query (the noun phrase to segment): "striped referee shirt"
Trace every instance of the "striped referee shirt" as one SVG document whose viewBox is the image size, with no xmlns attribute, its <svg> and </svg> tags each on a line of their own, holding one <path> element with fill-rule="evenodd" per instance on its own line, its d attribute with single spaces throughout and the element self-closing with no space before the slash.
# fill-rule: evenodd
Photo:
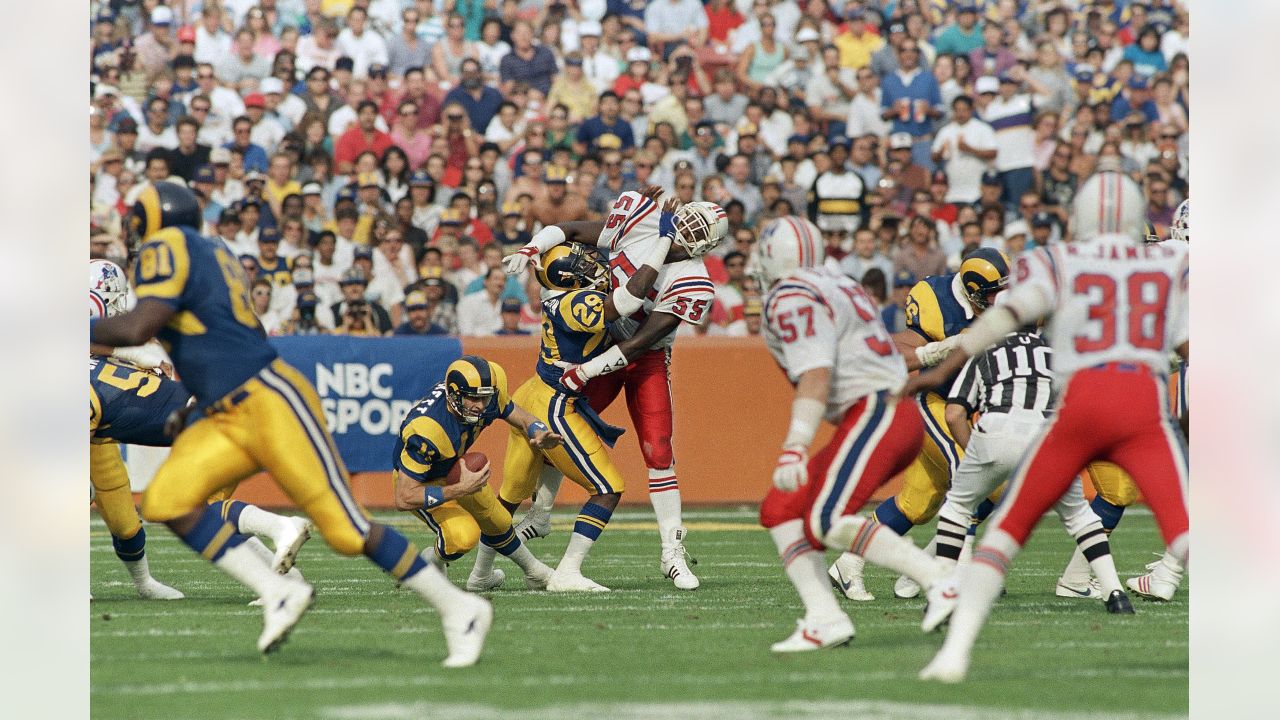
<svg viewBox="0 0 1280 720">
<path fill-rule="evenodd" d="M 1051 369 L 1051 349 L 1038 334 L 1027 332 L 1016 332 L 1008 335 L 1003 341 L 968 360 L 954 382 L 947 396 L 947 402 L 961 405 L 971 414 L 975 412 L 988 413 L 1021 410 L 1039 411 L 1046 415 L 1053 400 L 1053 389 Z"/>
</svg>

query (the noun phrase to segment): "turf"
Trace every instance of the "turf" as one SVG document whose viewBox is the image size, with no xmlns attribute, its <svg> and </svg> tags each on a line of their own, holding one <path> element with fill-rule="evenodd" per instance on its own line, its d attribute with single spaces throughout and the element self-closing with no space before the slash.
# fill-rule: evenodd
<svg viewBox="0 0 1280 720">
<path fill-rule="evenodd" d="M 644 511 L 620 512 L 592 553 L 585 572 L 615 591 L 604 595 L 557 595 L 524 591 L 515 566 L 499 558 L 509 576 L 506 587 L 490 594 L 497 615 L 485 654 L 475 669 L 441 670 L 444 647 L 437 617 L 413 592 L 399 590 L 368 562 L 338 557 L 316 540 L 302 551 L 298 565 L 317 590 L 316 604 L 281 651 L 265 659 L 253 650 L 261 620 L 246 591 L 179 544 L 164 528 L 152 527 L 147 548 L 155 576 L 186 592 L 187 600 L 147 603 L 137 599 L 100 520 L 92 520 L 91 701 L 95 718 L 240 718 L 519 717 L 790 717 L 1177 717 L 1186 715 L 1188 688 L 1187 585 L 1170 604 L 1136 602 L 1137 616 L 1109 616 L 1098 602 L 1055 598 L 1054 581 L 1071 550 L 1070 540 L 1052 519 L 1044 523 L 1015 564 L 1007 590 L 979 641 L 969 682 L 957 687 L 918 682 L 914 677 L 941 641 L 918 631 L 923 600 L 894 600 L 890 574 L 869 566 L 867 586 L 878 598 L 871 603 L 842 602 L 856 622 L 858 636 L 850 648 L 782 657 L 771 656 L 767 645 L 791 632 L 800 605 L 753 513 L 744 508 L 691 512 L 686 519 L 702 587 L 693 593 L 678 592 L 658 573 L 657 533 Z M 1141 572 L 1160 542 L 1151 516 L 1130 512 L 1116 536 L 1117 564 L 1124 578 Z M 530 544 L 540 557 L 553 565 L 568 540 L 570 516 L 558 516 L 553 536 Z M 387 515 L 421 544 L 428 542 L 424 526 Z M 452 580 L 463 583 L 473 560 L 469 557 L 449 568 Z M 922 545 L 929 533 L 918 528 L 912 536 Z"/>
</svg>

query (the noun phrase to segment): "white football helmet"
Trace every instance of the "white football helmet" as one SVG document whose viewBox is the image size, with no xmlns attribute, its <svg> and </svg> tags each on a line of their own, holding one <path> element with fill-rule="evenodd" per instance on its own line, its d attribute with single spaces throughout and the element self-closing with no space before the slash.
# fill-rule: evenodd
<svg viewBox="0 0 1280 720">
<path fill-rule="evenodd" d="M 1170 239 L 1189 243 L 1189 198 L 1183 200 L 1176 209 L 1170 227 Z"/>
<path fill-rule="evenodd" d="M 89 296 L 90 318 L 112 317 L 127 312 L 128 284 L 123 270 L 113 262 L 101 259 L 90 260 L 90 291 Z"/>
<path fill-rule="evenodd" d="M 676 235 L 673 243 L 683 248 L 693 257 L 701 257 L 717 247 L 727 235 L 728 229 L 727 215 L 721 206 L 715 203 L 704 201 L 695 201 L 680 206 L 675 213 Z"/>
<path fill-rule="evenodd" d="M 793 216 L 785 216 L 771 221 L 761 233 L 753 257 L 754 270 L 759 277 L 763 288 L 767 290 L 781 278 L 796 268 L 821 266 L 825 260 L 825 250 L 821 232 L 816 225 L 804 218 Z"/>
<path fill-rule="evenodd" d="M 1138 184 L 1128 177 L 1118 172 L 1105 171 L 1094 174 L 1081 185 L 1073 201 L 1072 229 L 1076 242 L 1087 242 L 1101 235 L 1118 234 L 1127 236 L 1138 242 L 1143 241 L 1146 218 L 1146 201 Z"/>
</svg>

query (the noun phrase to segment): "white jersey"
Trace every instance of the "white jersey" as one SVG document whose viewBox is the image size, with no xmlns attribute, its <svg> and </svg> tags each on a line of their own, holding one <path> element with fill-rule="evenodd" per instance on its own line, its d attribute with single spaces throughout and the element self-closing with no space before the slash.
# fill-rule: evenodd
<svg viewBox="0 0 1280 720">
<path fill-rule="evenodd" d="M 798 269 L 781 278 L 769 292 L 764 305 L 765 339 L 771 353 L 794 384 L 808 370 L 825 367 L 833 370 L 825 418 L 836 424 L 848 408 L 864 397 L 883 390 L 896 394 L 907 381 L 907 367 L 882 322 L 877 304 L 858 282 L 838 272 L 824 267 Z"/>
<path fill-rule="evenodd" d="M 1053 369 L 1058 387 L 1065 387 L 1065 381 L 1077 370 L 1113 362 L 1146 364 L 1158 377 L 1168 375 L 1168 353 L 1188 340 L 1188 244 L 1172 242 L 1141 244 L 1126 236 L 1106 235 L 1085 243 L 1054 244 L 1020 254 L 1015 263 L 1012 286 L 1005 301 L 1024 322 L 1052 315 L 1047 332 L 1053 352 Z"/>
<path fill-rule="evenodd" d="M 716 289 L 700 257 L 661 266 L 652 291 L 645 299 L 643 307 L 632 315 L 615 321 L 611 332 L 618 341 L 631 337 L 646 318 L 654 312 L 668 313 L 695 325 L 705 324 L 709 319 Z M 622 194 L 614 204 L 598 240 L 598 246 L 609 255 L 610 287 L 616 288 L 625 284 L 651 255 L 659 239 L 658 226 L 661 211 L 659 203 L 633 190 Z M 671 347 L 677 332 L 673 331 L 652 345 L 651 349 L 663 349 Z"/>
</svg>

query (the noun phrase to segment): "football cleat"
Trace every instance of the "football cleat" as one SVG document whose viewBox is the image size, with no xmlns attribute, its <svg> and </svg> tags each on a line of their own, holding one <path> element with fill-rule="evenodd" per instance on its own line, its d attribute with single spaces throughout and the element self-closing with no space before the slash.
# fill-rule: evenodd
<svg viewBox="0 0 1280 720">
<path fill-rule="evenodd" d="M 967 653 L 949 652 L 944 648 L 933 659 L 917 676 L 921 680 L 948 683 L 959 683 L 965 679 L 970 661 Z"/>
<path fill-rule="evenodd" d="M 1061 576 L 1056 583 L 1055 595 L 1059 597 L 1079 599 L 1103 599 L 1103 593 L 1097 578 L 1089 578 L 1088 582 L 1083 585 L 1074 585 L 1067 583 Z"/>
<path fill-rule="evenodd" d="M 544 565 L 533 573 L 525 573 L 524 578 L 526 589 L 538 591 L 546 590 L 549 582 L 554 571 Z"/>
<path fill-rule="evenodd" d="M 280 582 L 278 589 L 274 592 L 265 594 L 263 598 L 264 628 L 257 644 L 259 651 L 265 654 L 273 652 L 282 644 L 313 602 L 314 596 L 314 587 L 304 582 L 289 582 Z"/>
<path fill-rule="evenodd" d="M 282 575 L 288 573 L 294 566 L 298 552 L 311 536 L 312 524 L 308 519 L 301 517 L 287 517 L 286 522 L 288 529 L 280 535 L 272 538 L 276 548 L 272 562 L 272 569 Z"/>
<path fill-rule="evenodd" d="M 1174 569 L 1160 559 L 1147 565 L 1148 573 L 1126 580 L 1126 586 L 1145 600 L 1164 601 L 1170 601 L 1179 587 L 1182 579 L 1182 572 Z"/>
<path fill-rule="evenodd" d="M 564 572 L 556 570 L 547 581 L 545 589 L 550 592 L 609 592 L 610 589 L 587 578 L 580 573 Z"/>
<path fill-rule="evenodd" d="M 1106 598 L 1105 603 L 1107 612 L 1111 614 L 1136 614 L 1128 596 L 1123 590 L 1115 590 Z"/>
<path fill-rule="evenodd" d="M 670 542 L 664 542 L 661 559 L 661 569 L 664 576 L 671 579 L 677 589 L 686 590 L 695 590 L 701 585 L 697 576 L 693 574 L 688 565 L 689 559 L 696 565 L 696 560 L 690 558 L 683 545 L 683 539 L 688 532 L 683 526 L 672 529 Z"/>
<path fill-rule="evenodd" d="M 549 512 L 542 512 L 531 508 L 513 528 L 514 533 L 524 542 L 537 538 L 547 537 L 551 532 L 551 518 Z"/>
<path fill-rule="evenodd" d="M 465 589 L 470 592 L 481 592 L 493 590 L 501 587 L 505 580 L 505 572 L 495 567 L 488 575 L 482 576 L 478 575 L 473 571 L 468 578 L 465 585 Z"/>
<path fill-rule="evenodd" d="M 921 592 L 922 588 L 919 584 L 910 578 L 905 576 L 901 576 L 895 581 L 894 588 L 894 596 L 901 599 L 909 599 L 917 597 Z"/>
<path fill-rule="evenodd" d="M 863 574 L 865 561 L 862 557 L 852 553 L 843 553 L 829 569 L 828 574 L 833 586 L 849 600 L 862 602 L 875 600 L 875 596 L 865 589 Z"/>
<path fill-rule="evenodd" d="M 847 646 L 855 636 L 855 628 L 850 618 L 843 614 L 840 618 L 827 622 L 815 622 L 804 618 L 797 620 L 796 629 L 789 637 L 771 645 L 771 652 L 790 653 L 811 651 L 840 646 Z"/>
<path fill-rule="evenodd" d="M 453 602 L 443 614 L 442 622 L 446 643 L 449 653 L 441 665 L 446 668 L 470 667 L 476 663 L 483 649 L 485 640 L 492 624 L 493 612 L 491 603 L 483 598 L 468 594 Z"/>
<path fill-rule="evenodd" d="M 959 587 L 955 575 L 946 576 L 932 585 L 926 594 L 927 600 L 921 625 L 921 630 L 926 633 L 933 632 L 945 622 L 955 610 L 959 597 Z"/>
<path fill-rule="evenodd" d="M 151 577 L 147 577 L 144 581 L 136 584 L 136 588 L 139 598 L 153 600 L 172 600 L 183 599 L 185 596 L 182 592 L 163 583 Z"/>
</svg>

